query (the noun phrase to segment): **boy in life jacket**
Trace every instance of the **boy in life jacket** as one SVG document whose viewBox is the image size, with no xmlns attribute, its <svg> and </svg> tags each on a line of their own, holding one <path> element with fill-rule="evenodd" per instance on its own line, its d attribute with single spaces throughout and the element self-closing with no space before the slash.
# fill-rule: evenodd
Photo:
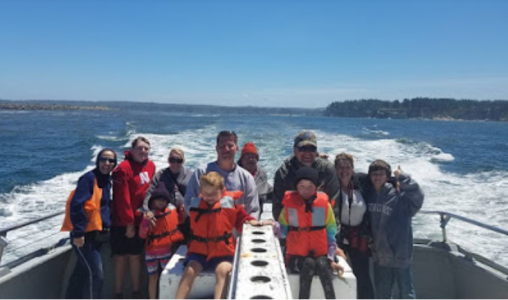
<svg viewBox="0 0 508 300">
<path fill-rule="evenodd" d="M 259 222 L 247 213 L 243 207 L 235 205 L 234 200 L 242 196 L 237 193 L 226 191 L 223 177 L 218 173 L 212 171 L 200 177 L 200 197 L 193 198 L 186 210 L 191 222 L 187 257 L 184 263 L 186 267 L 176 293 L 176 299 L 182 299 L 188 296 L 194 280 L 203 270 L 215 270 L 216 284 L 214 290 L 214 299 L 223 298 L 226 278 L 232 269 L 232 264 L 235 252 L 235 238 L 232 233 L 234 228 L 240 233 L 245 222 L 255 226 L 272 224 L 272 221 Z"/>
<path fill-rule="evenodd" d="M 158 185 L 152 194 L 148 204 L 149 208 L 153 215 L 150 217 L 146 216 L 140 226 L 139 235 L 141 239 L 146 239 L 145 250 L 145 258 L 149 279 L 148 286 L 149 296 L 152 300 L 157 298 L 157 289 L 160 273 L 165 267 L 169 261 L 172 255 L 172 245 L 183 240 L 183 235 L 178 229 L 179 218 L 178 213 L 180 210 L 170 203 L 175 194 L 170 194 L 163 183 Z"/>
<path fill-rule="evenodd" d="M 335 254 L 337 249 L 335 237 L 337 230 L 337 226 L 332 208 L 325 193 L 317 191 L 318 171 L 312 168 L 304 166 L 296 171 L 295 185 L 298 191 L 286 191 L 282 203 L 284 207 L 279 216 L 279 221 L 282 237 L 286 237 L 286 243 L 287 267 L 290 272 L 300 274 L 300 282 L 299 299 L 309 299 L 312 281 L 315 274 L 319 276 L 326 299 L 335 299 L 335 294 L 332 282 L 332 271 L 343 272 L 343 268 L 335 262 Z"/>
</svg>

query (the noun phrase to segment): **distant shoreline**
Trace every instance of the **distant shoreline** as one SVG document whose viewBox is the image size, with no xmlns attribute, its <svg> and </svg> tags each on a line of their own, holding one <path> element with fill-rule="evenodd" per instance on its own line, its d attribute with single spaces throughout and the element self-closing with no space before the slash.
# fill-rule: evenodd
<svg viewBox="0 0 508 300">
<path fill-rule="evenodd" d="M 8 103 L 0 103 L 0 110 L 42 110 L 53 111 L 62 110 L 66 111 L 75 110 L 98 110 L 100 111 L 111 110 L 111 108 L 106 106 L 85 106 L 73 105 L 39 104 L 30 104 Z"/>
</svg>

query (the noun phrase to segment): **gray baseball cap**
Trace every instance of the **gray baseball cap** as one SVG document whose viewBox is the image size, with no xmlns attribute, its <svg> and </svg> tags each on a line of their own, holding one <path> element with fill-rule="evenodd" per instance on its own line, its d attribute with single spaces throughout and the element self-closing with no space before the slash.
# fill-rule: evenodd
<svg viewBox="0 0 508 300">
<path fill-rule="evenodd" d="M 317 138 L 315 134 L 311 131 L 301 131 L 296 137 L 294 141 L 294 147 L 302 147 L 307 145 L 311 145 L 317 148 Z"/>
</svg>

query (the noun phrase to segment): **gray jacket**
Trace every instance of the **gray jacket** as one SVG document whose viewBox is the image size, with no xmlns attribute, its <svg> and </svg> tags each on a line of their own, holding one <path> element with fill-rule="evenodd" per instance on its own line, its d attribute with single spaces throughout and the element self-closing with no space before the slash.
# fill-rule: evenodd
<svg viewBox="0 0 508 300">
<path fill-rule="evenodd" d="M 212 171 L 218 172 L 219 174 L 223 176 L 225 184 L 227 190 L 232 191 L 242 191 L 243 193 L 242 197 L 236 201 L 237 204 L 244 205 L 246 212 L 257 220 L 259 218 L 260 208 L 257 187 L 253 176 L 247 171 L 237 165 L 232 171 L 228 172 L 221 169 L 217 164 L 217 162 L 213 162 L 197 169 L 193 174 L 190 179 L 184 199 L 184 201 L 186 212 L 190 208 L 191 200 L 199 195 L 199 179 L 202 175 Z"/>
<path fill-rule="evenodd" d="M 382 266 L 398 268 L 406 268 L 411 264 L 413 252 L 413 239 L 411 222 L 412 218 L 421 208 L 424 200 L 424 195 L 418 184 L 406 174 L 401 174 L 399 178 L 400 184 L 400 194 L 391 183 L 385 183 L 379 195 L 374 188 L 367 191 L 365 199 L 368 205 L 369 215 L 373 239 L 373 245 L 372 252 L 374 262 Z"/>
<path fill-rule="evenodd" d="M 276 172 L 274 180 L 274 193 L 272 211 L 274 219 L 277 220 L 282 210 L 282 200 L 286 191 L 292 190 L 296 190 L 296 186 L 294 184 L 296 177 L 296 171 L 302 166 L 296 157 L 292 156 L 287 158 Z M 317 170 L 319 174 L 319 180 L 318 184 L 321 188 L 318 190 L 325 192 L 331 201 L 338 192 L 339 190 L 339 184 L 334 166 L 330 161 L 319 157 L 312 163 L 311 167 Z"/>
<path fill-rule="evenodd" d="M 170 170 L 170 168 L 168 167 L 159 171 L 152 179 L 151 183 L 145 195 L 143 206 L 144 212 L 149 210 L 148 206 L 151 195 L 154 189 L 158 186 L 160 182 L 164 183 L 170 195 L 174 195 L 174 202 L 170 203 L 176 206 L 183 205 L 184 203 L 184 195 L 185 195 L 187 186 L 193 172 L 191 169 L 186 168 L 182 166 L 180 173 L 175 177 Z"/>
</svg>

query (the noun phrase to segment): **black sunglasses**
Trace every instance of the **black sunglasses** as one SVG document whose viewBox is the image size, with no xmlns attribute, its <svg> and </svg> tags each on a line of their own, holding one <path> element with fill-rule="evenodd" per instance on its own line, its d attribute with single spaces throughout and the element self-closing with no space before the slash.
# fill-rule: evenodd
<svg viewBox="0 0 508 300">
<path fill-rule="evenodd" d="M 179 164 L 183 163 L 183 159 L 176 158 L 170 157 L 169 160 L 170 163 L 179 163 Z"/>
<path fill-rule="evenodd" d="M 100 157 L 99 160 L 99 162 L 104 162 L 108 161 L 108 162 L 113 164 L 116 163 L 116 160 L 114 159 L 104 157 Z"/>
<path fill-rule="evenodd" d="M 303 152 L 315 152 L 317 151 L 317 147 L 309 145 L 306 146 L 298 147 L 298 151 Z"/>
</svg>

